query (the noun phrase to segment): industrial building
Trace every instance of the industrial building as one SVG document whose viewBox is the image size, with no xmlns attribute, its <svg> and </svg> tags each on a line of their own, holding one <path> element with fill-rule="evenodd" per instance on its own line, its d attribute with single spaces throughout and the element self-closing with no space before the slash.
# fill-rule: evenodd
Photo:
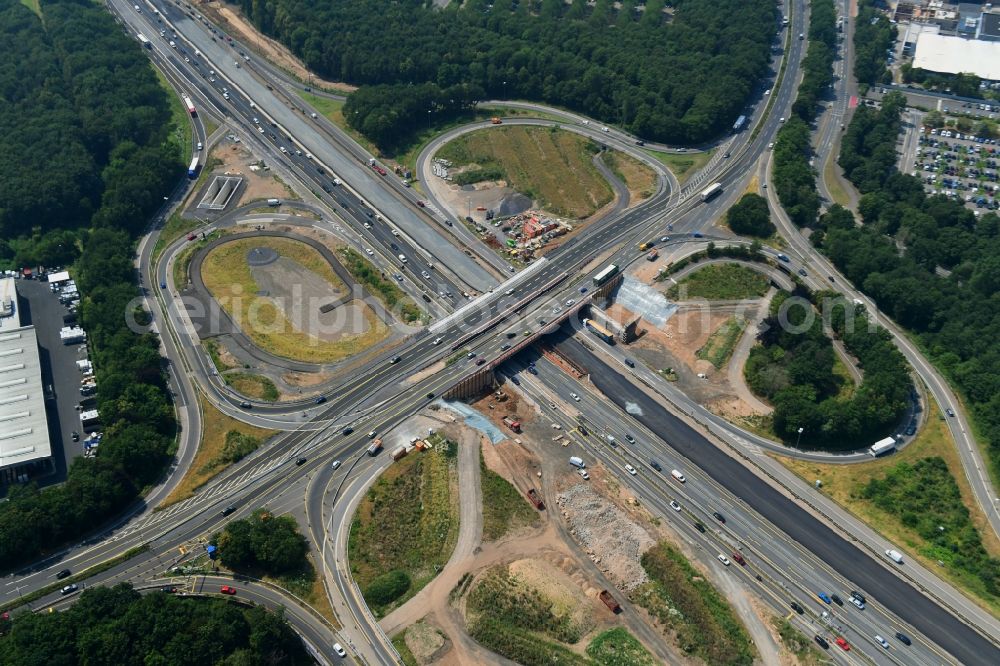
<svg viewBox="0 0 1000 666">
<path fill-rule="evenodd" d="M 39 350 L 34 326 L 22 324 L 16 290 L 16 281 L 12 278 L 0 278 L 0 476 L 4 482 L 24 481 L 40 472 L 48 471 L 51 466 L 51 445 L 46 415 L 45 398 L 42 381 Z"/>
<path fill-rule="evenodd" d="M 989 81 L 1000 81 L 1000 41 L 984 41 L 940 34 L 921 33 L 917 38 L 913 67 L 935 72 L 953 74 L 969 73 Z"/>
</svg>

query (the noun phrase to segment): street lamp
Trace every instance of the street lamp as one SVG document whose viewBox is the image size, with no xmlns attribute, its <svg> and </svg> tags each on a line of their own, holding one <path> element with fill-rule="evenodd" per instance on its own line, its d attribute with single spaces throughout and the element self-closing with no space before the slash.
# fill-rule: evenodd
<svg viewBox="0 0 1000 666">
<path fill-rule="evenodd" d="M 799 448 L 799 443 L 801 439 L 801 436 L 805 428 L 801 427 L 800 426 L 797 430 L 798 436 L 797 434 L 796 448 Z"/>
</svg>

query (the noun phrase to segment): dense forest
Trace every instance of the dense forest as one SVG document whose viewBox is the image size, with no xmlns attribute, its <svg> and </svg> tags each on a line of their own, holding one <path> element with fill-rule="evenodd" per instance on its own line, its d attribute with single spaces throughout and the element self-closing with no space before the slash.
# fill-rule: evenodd
<svg viewBox="0 0 1000 666">
<path fill-rule="evenodd" d="M 881 110 L 859 107 L 843 142 L 841 161 L 848 176 L 863 194 L 858 208 L 864 225 L 856 227 L 852 214 L 835 206 L 819 220 L 813 239 L 844 275 L 874 299 L 881 310 L 915 334 L 926 354 L 956 385 L 976 419 L 978 435 L 986 442 L 991 467 L 1000 474 L 1000 349 L 995 342 L 1000 338 L 1000 217 L 990 212 L 978 218 L 960 202 L 925 194 L 920 180 L 895 170 L 895 143 L 900 127 L 899 103 L 888 100 Z"/>
<path fill-rule="evenodd" d="M 887 50 L 891 49 L 897 36 L 897 30 L 884 13 L 876 9 L 876 0 L 858 0 L 858 13 L 855 19 L 853 44 L 854 48 L 854 72 L 862 95 L 866 93 L 869 85 L 891 83 L 892 77 L 886 66 Z"/>
<path fill-rule="evenodd" d="M 815 0 L 811 3 L 809 29 L 809 47 L 802 64 L 803 78 L 792 108 L 792 116 L 777 134 L 774 150 L 773 184 L 782 204 L 792 221 L 799 226 L 805 226 L 815 220 L 820 208 L 820 202 L 815 183 L 816 175 L 810 163 L 812 152 L 810 136 L 812 124 L 820 110 L 820 101 L 833 81 L 832 67 L 837 44 L 836 13 L 832 0 Z"/>
<path fill-rule="evenodd" d="M 134 238 L 182 173 L 177 147 L 169 141 L 169 105 L 140 46 L 124 35 L 102 6 L 65 0 L 41 1 L 44 24 L 29 8 L 13 0 L 0 0 L 0 30 L 7 36 L 4 62 L 0 64 L 0 89 L 4 104 L 0 142 L 9 157 L 0 178 L 0 258 L 14 265 L 74 263 L 72 269 L 83 296 L 80 312 L 98 384 L 97 402 L 104 434 L 98 458 L 76 458 L 64 484 L 40 492 L 33 484 L 12 487 L 7 502 L 0 503 L 0 569 L 15 568 L 90 531 L 122 510 L 161 475 L 174 438 L 175 423 L 155 337 L 131 332 L 126 317 L 130 313 L 141 323 L 149 314 L 134 311 L 133 299 L 138 296 L 133 265 Z"/>
<path fill-rule="evenodd" d="M 747 193 L 726 212 L 726 224 L 737 234 L 753 236 L 766 239 L 775 233 L 775 228 L 770 219 L 770 212 L 766 198 L 754 193 Z"/>
<path fill-rule="evenodd" d="M 398 105 L 378 122 L 366 121 L 364 131 L 376 131 L 374 141 L 383 127 L 397 125 L 404 114 L 415 130 L 452 110 L 436 104 L 413 113 L 411 95 L 435 97 L 461 83 L 489 98 L 538 100 L 567 107 L 615 124 L 646 139 L 684 143 L 702 142 L 729 129 L 746 105 L 768 68 L 771 46 L 777 32 L 777 10 L 772 0 L 625 0 L 619 4 L 608 0 L 572 0 L 466 0 L 438 10 L 423 0 L 239 0 L 240 7 L 259 29 L 287 44 L 312 69 L 326 77 L 360 85 L 389 85 Z M 388 96 L 385 92 L 368 98 L 368 102 L 382 107 Z"/>
<path fill-rule="evenodd" d="M 824 448 L 838 450 L 861 449 L 893 430 L 905 412 L 911 385 L 905 360 L 892 344 L 891 338 L 884 329 L 870 327 L 863 311 L 834 294 L 825 292 L 809 295 L 802 291 L 799 296 L 808 296 L 813 300 L 789 301 L 790 294 L 781 294 L 772 301 L 770 314 L 762 323 L 758 339 L 761 343 L 752 349 L 744 369 L 749 387 L 756 393 L 769 399 L 774 406 L 773 422 L 775 433 L 786 442 L 799 441 L 803 448 Z M 835 371 L 835 352 L 825 327 L 844 343 L 846 350 L 857 359 L 863 371 L 863 381 L 856 387 L 844 386 L 851 381 Z M 798 428 L 803 428 L 803 437 L 798 437 Z M 823 316 L 811 308 L 818 306 Z"/>
<path fill-rule="evenodd" d="M 86 590 L 73 605 L 58 613 L 20 613 L 0 627 L 0 662 L 6 666 L 71 666 L 79 664 L 113 664 L 117 666 L 241 666 L 253 664 L 282 665 L 313 664 L 301 642 L 280 613 L 271 613 L 260 607 L 245 607 L 227 600 L 185 598 L 162 592 L 142 595 L 124 582 L 111 588 L 96 587 Z"/>
<path fill-rule="evenodd" d="M 275 516 L 267 509 L 258 509 L 246 519 L 233 521 L 226 525 L 224 531 L 214 537 L 213 541 L 219 548 L 220 558 L 225 567 L 242 572 L 280 575 L 300 570 L 308 565 L 307 555 L 308 547 L 305 537 L 299 533 L 295 519 L 290 516 Z"/>
</svg>

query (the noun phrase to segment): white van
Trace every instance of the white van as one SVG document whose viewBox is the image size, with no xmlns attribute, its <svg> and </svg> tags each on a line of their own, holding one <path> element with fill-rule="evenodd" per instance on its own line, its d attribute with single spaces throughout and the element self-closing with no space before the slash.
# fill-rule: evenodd
<svg viewBox="0 0 1000 666">
<path fill-rule="evenodd" d="M 569 457 L 569 462 L 571 465 L 580 469 L 585 469 L 586 465 L 582 459 L 575 456 Z"/>
<path fill-rule="evenodd" d="M 686 478 L 679 470 L 673 469 L 671 472 L 672 477 L 678 481 L 682 483 L 686 483 Z"/>
<path fill-rule="evenodd" d="M 407 263 L 407 259 L 404 254 L 400 254 L 399 253 L 398 258 L 403 264 L 406 264 Z"/>
<path fill-rule="evenodd" d="M 902 554 L 894 549 L 890 549 L 885 551 L 886 556 L 898 564 L 902 564 L 904 560 Z"/>
</svg>

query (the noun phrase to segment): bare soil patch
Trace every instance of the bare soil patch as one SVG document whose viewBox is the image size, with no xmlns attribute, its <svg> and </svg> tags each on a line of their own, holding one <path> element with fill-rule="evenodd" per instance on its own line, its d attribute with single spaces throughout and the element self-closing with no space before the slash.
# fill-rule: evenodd
<svg viewBox="0 0 1000 666">
<path fill-rule="evenodd" d="M 227 138 L 219 142 L 210 152 L 209 164 L 217 164 L 211 171 L 216 175 L 243 176 L 244 184 L 239 196 L 238 206 L 254 201 L 260 201 L 270 198 L 278 198 L 287 196 L 288 192 L 287 186 L 278 178 L 262 168 L 250 169 L 251 166 L 259 166 L 260 158 L 254 155 L 244 142 L 235 143 Z"/>
<path fill-rule="evenodd" d="M 420 664 L 430 664 L 450 650 L 451 642 L 438 627 L 431 623 L 425 619 L 411 625 L 406 629 L 405 638 L 406 645 Z"/>
</svg>

